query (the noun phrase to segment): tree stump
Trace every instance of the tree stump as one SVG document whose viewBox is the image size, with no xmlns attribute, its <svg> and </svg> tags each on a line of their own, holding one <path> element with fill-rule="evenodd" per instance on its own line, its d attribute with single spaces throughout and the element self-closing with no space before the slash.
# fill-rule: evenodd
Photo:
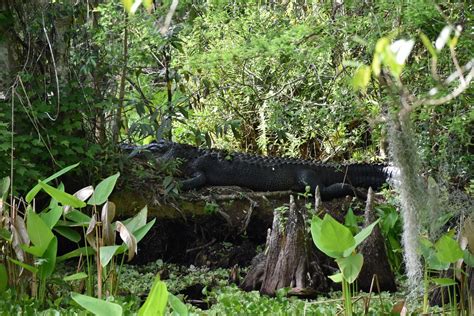
<svg viewBox="0 0 474 316">
<path fill-rule="evenodd" d="M 290 287 L 289 295 L 295 295 L 309 297 L 313 296 L 317 293 L 328 292 L 332 283 L 326 276 L 336 273 L 337 269 L 333 259 L 328 257 L 316 249 L 305 223 L 307 218 L 306 209 L 302 208 L 298 210 L 295 205 L 293 196 L 290 196 L 290 206 L 286 220 L 281 211 L 274 211 L 274 215 L 272 227 L 267 236 L 266 253 L 259 254 L 252 261 L 251 268 L 241 284 L 241 288 L 246 291 L 259 290 L 262 294 L 273 295 L 281 288 Z M 396 291 L 395 279 L 387 258 L 383 237 L 377 225 L 371 234 L 362 245 L 360 250 L 364 257 L 364 265 L 358 279 L 359 287 L 365 291 L 370 291 L 372 284 L 373 275 L 377 275 L 378 286 L 373 285 L 372 290 L 380 289 L 382 291 Z M 365 213 L 365 226 L 375 221 L 376 216 L 373 210 L 373 193 L 370 188 Z M 315 192 L 315 209 L 318 214 L 323 205 L 318 197 L 318 190 Z"/>
<path fill-rule="evenodd" d="M 358 284 L 360 289 L 367 292 L 381 290 L 395 292 L 396 290 L 395 276 L 390 266 L 386 252 L 384 240 L 378 225 L 376 225 L 373 230 L 371 235 L 363 242 L 360 248 L 360 252 L 364 257 L 364 263 L 358 278 Z M 365 217 L 364 226 L 365 227 L 378 220 L 373 208 L 373 192 L 371 188 L 369 188 L 364 216 Z M 376 276 L 378 284 L 372 283 L 373 276 Z"/>
<path fill-rule="evenodd" d="M 287 217 L 285 220 L 282 211 L 275 210 L 272 227 L 267 237 L 267 254 L 261 254 L 254 258 L 251 269 L 245 278 L 241 287 L 245 290 L 253 290 L 258 289 L 261 293 L 273 296 L 280 288 L 290 287 L 295 296 L 299 293 L 304 293 L 304 296 L 312 296 L 320 289 L 327 289 L 327 285 L 326 278 L 319 267 L 315 253 L 315 249 L 312 243 L 311 236 L 307 233 L 305 223 L 306 214 L 304 209 L 297 210 L 293 196 L 290 196 L 290 204 Z"/>
</svg>

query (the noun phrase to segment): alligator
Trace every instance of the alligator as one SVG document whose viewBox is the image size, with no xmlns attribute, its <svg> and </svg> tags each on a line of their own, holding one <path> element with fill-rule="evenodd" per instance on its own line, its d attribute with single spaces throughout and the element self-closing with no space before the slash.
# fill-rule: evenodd
<svg viewBox="0 0 474 316">
<path fill-rule="evenodd" d="M 397 173 L 397 168 L 383 164 L 330 164 L 301 159 L 254 155 L 243 153 L 235 153 L 212 149 L 205 149 L 165 140 L 161 140 L 144 146 L 137 146 L 124 144 L 120 147 L 125 151 L 131 152 L 130 156 L 144 157 L 150 154 L 160 163 L 166 161 L 175 160 L 179 161 L 179 173 L 186 178 L 180 182 L 180 188 L 185 191 L 200 188 L 206 186 L 240 186 L 256 191 L 285 191 L 289 190 L 297 192 L 314 191 L 318 185 L 322 200 L 329 200 L 350 195 L 357 196 L 360 191 L 356 188 L 370 188 L 377 190 Z"/>
</svg>

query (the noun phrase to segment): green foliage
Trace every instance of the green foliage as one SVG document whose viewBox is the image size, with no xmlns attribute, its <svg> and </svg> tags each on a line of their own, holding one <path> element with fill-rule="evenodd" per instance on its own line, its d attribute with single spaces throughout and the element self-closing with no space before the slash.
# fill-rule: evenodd
<svg viewBox="0 0 474 316">
<path fill-rule="evenodd" d="M 115 316 L 121 316 L 123 313 L 122 307 L 120 305 L 91 297 L 83 295 L 76 293 L 72 293 L 71 296 L 74 301 L 82 307 L 95 315 L 102 316 L 108 315 Z"/>
</svg>

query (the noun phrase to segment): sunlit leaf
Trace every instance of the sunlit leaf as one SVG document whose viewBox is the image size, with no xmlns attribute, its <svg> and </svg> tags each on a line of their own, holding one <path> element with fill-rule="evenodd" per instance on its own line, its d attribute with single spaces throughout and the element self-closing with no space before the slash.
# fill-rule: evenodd
<svg viewBox="0 0 474 316">
<path fill-rule="evenodd" d="M 347 257 L 343 258 L 335 259 L 342 273 L 344 279 L 349 283 L 353 283 L 357 278 L 362 268 L 363 262 L 363 258 L 362 254 L 358 253 L 359 254 L 352 254 Z"/>
<path fill-rule="evenodd" d="M 39 278 L 44 280 L 52 275 L 56 266 L 57 253 L 58 243 L 56 236 L 54 236 L 43 255 L 42 258 L 45 259 L 38 269 L 38 274 Z"/>
<path fill-rule="evenodd" d="M 437 59 L 437 53 L 434 47 L 429 39 L 424 33 L 420 32 L 420 37 L 424 45 L 428 50 L 432 57 L 432 58 Z"/>
<path fill-rule="evenodd" d="M 328 276 L 333 282 L 337 283 L 341 283 L 343 279 L 343 275 L 342 273 L 338 273 L 333 275 Z"/>
<path fill-rule="evenodd" d="M 57 223 L 58 221 L 61 217 L 63 210 L 61 206 L 56 205 L 51 209 L 47 212 L 43 212 L 39 214 L 41 218 L 48 226 L 48 227 L 52 229 Z"/>
<path fill-rule="evenodd" d="M 189 314 L 187 306 L 178 298 L 172 294 L 170 292 L 168 295 L 168 301 L 170 305 L 174 312 L 180 316 L 186 316 Z"/>
<path fill-rule="evenodd" d="M 95 253 L 93 248 L 91 247 L 81 247 L 61 256 L 57 257 L 57 262 L 62 262 L 69 259 L 76 257 L 83 256 L 87 256 L 94 255 Z"/>
<path fill-rule="evenodd" d="M 100 256 L 100 262 L 103 267 L 107 266 L 108 264 L 115 254 L 117 250 L 120 246 L 116 245 L 112 246 L 108 246 L 100 247 L 100 252 L 99 250 Z"/>
<path fill-rule="evenodd" d="M 156 277 L 151 289 L 145 302 L 138 312 L 138 316 L 160 316 L 164 315 L 166 307 L 168 300 L 168 293 L 167 288 L 165 283 L 161 281 L 158 274 Z"/>
<path fill-rule="evenodd" d="M 355 90 L 362 90 L 366 89 L 370 81 L 371 72 L 371 68 L 367 65 L 363 65 L 356 69 L 352 80 L 352 84 Z"/>
<path fill-rule="evenodd" d="M 38 272 L 38 268 L 35 267 L 22 262 L 12 258 L 8 258 L 9 261 L 31 272 L 35 274 Z"/>
<path fill-rule="evenodd" d="M 464 254 L 458 242 L 452 238 L 444 234 L 435 244 L 435 248 L 437 252 L 436 255 L 439 260 L 444 263 L 453 263 L 462 258 Z"/>
<path fill-rule="evenodd" d="M 378 223 L 381 220 L 379 219 L 377 220 L 366 227 L 359 232 L 354 238 L 356 245 L 357 246 L 361 244 L 372 232 L 374 228 Z"/>
<path fill-rule="evenodd" d="M 92 297 L 76 293 L 71 293 L 71 298 L 82 307 L 88 311 L 96 315 L 103 316 L 119 316 L 123 314 L 123 311 L 121 306 L 117 304 L 105 301 Z"/>
<path fill-rule="evenodd" d="M 41 181 L 41 182 L 46 183 L 66 173 L 79 165 L 79 163 L 72 165 L 65 168 L 59 171 L 46 179 Z M 26 202 L 30 203 L 32 200 L 41 189 L 41 187 L 38 183 L 33 189 L 29 191 L 25 198 Z"/>
<path fill-rule="evenodd" d="M 81 239 L 81 235 L 76 231 L 71 228 L 62 226 L 56 226 L 55 228 L 54 226 L 54 231 L 58 233 L 69 240 L 73 242 L 78 243 Z"/>
<path fill-rule="evenodd" d="M 68 205 L 74 207 L 82 208 L 82 207 L 86 206 L 86 203 L 71 195 L 65 192 L 63 192 L 47 184 L 40 181 L 39 184 L 41 188 L 45 190 L 48 194 L 60 203 L 65 206 Z"/>
<path fill-rule="evenodd" d="M 78 273 L 77 273 L 63 277 L 63 280 L 66 281 L 72 281 L 84 279 L 89 277 L 88 276 L 85 272 L 80 272 Z"/>
<path fill-rule="evenodd" d="M 88 204 L 93 205 L 100 205 L 106 202 L 108 198 L 112 192 L 115 186 L 117 180 L 120 175 L 119 171 L 118 173 L 115 174 L 103 180 L 97 185 L 91 198 L 89 199 Z"/>
<path fill-rule="evenodd" d="M 458 283 L 454 280 L 449 278 L 431 278 L 431 281 L 435 284 L 441 286 L 450 286 L 455 285 Z"/>
<path fill-rule="evenodd" d="M 29 247 L 29 250 L 23 249 L 37 256 L 42 256 L 48 247 L 51 241 L 55 237 L 51 230 L 41 218 L 38 214 L 34 213 L 30 207 L 27 211 L 27 230 L 29 238 L 34 246 L 35 247 Z"/>
</svg>

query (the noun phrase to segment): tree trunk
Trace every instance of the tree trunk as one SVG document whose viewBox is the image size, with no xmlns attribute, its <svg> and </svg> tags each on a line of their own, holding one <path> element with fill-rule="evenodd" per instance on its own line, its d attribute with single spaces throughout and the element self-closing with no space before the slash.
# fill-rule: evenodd
<svg viewBox="0 0 474 316">
<path fill-rule="evenodd" d="M 290 205 L 288 213 L 288 217 L 285 221 L 282 211 L 274 210 L 274 218 L 272 228 L 267 239 L 267 246 L 268 250 L 266 255 L 260 254 L 254 259 L 252 267 L 243 282 L 242 288 L 246 290 L 255 289 L 259 289 L 261 293 L 269 295 L 275 295 L 278 290 L 282 288 L 288 287 L 292 288 L 291 292 L 295 295 L 315 296 L 317 288 L 323 290 L 327 289 L 326 279 L 320 268 L 315 255 L 315 249 L 312 245 L 311 236 L 306 232 L 305 221 L 305 209 L 297 209 L 293 196 L 290 196 Z"/>
<path fill-rule="evenodd" d="M 358 284 L 360 289 L 367 292 L 371 291 L 378 291 L 378 286 L 380 290 L 396 292 L 395 278 L 390 266 L 386 252 L 384 240 L 378 225 L 376 225 L 373 230 L 372 234 L 368 237 L 360 247 L 360 251 L 364 258 L 364 263 L 358 279 Z M 369 192 L 367 196 L 367 200 L 365 212 L 365 221 L 364 226 L 366 227 L 378 219 L 373 209 L 373 192 L 371 188 L 369 188 Z M 371 283 L 375 275 L 377 279 L 376 283 Z"/>
</svg>

